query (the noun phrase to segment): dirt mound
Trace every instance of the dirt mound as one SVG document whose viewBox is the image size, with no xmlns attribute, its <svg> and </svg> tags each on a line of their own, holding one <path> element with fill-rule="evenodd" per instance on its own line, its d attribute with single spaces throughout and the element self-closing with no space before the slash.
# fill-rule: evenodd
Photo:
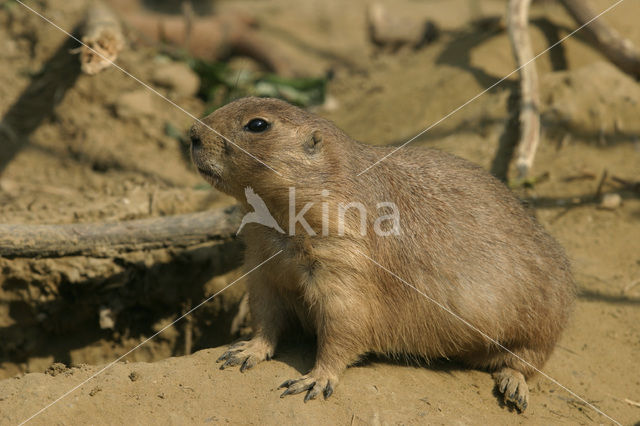
<svg viewBox="0 0 640 426">
<path fill-rule="evenodd" d="M 489 374 L 458 369 L 451 365 L 439 365 L 430 370 L 416 366 L 401 366 L 375 362 L 347 370 L 334 396 L 326 401 L 314 401 L 304 404 L 301 396 L 280 399 L 279 384 L 302 373 L 312 366 L 313 353 L 303 348 L 289 347 L 275 360 L 265 363 L 246 373 L 231 370 L 219 371 L 213 361 L 223 353 L 221 349 L 204 350 L 187 357 L 173 358 L 154 363 L 118 363 L 87 383 L 34 419 L 33 424 L 69 423 L 120 424 L 178 423 L 287 424 L 450 424 L 453 418 L 464 424 L 473 423 L 496 424 L 533 421 L 537 423 L 584 423 L 597 416 L 570 397 L 561 394 L 553 384 L 544 383 L 534 384 L 534 398 L 531 410 L 520 416 L 508 412 L 493 393 L 493 381 Z M 15 424 L 33 415 L 38 410 L 100 371 L 99 367 L 82 366 L 68 369 L 53 369 L 45 373 L 32 373 L 21 378 L 5 381 L 0 387 L 0 418 L 3 424 Z M 567 404 L 575 406 L 571 412 L 565 412 Z"/>
<path fill-rule="evenodd" d="M 189 161 L 184 134 L 194 120 L 112 67 L 95 76 L 81 75 L 71 40 L 15 2 L 7 2 L 0 10 L 0 116 L 0 220 L 4 223 L 64 223 L 125 220 L 199 211 L 231 203 L 202 183 Z M 640 379 L 635 375 L 640 349 L 640 203 L 637 188 L 627 184 L 640 178 L 640 93 L 639 84 L 608 63 L 578 34 L 535 62 L 541 77 L 543 135 L 532 175 L 540 178 L 533 188 L 517 190 L 571 256 L 581 293 L 568 329 L 544 372 L 621 423 L 631 424 L 640 420 Z M 234 286 L 197 311 L 190 323 L 180 322 L 77 389 L 35 419 L 35 423 L 304 423 L 315 424 L 452 423 L 583 423 L 608 421 L 579 399 L 541 376 L 534 382 L 528 412 L 518 416 L 499 403 L 489 374 L 442 362 L 426 367 L 371 360 L 348 370 L 331 400 L 302 403 L 302 398 L 279 399 L 278 384 L 307 371 L 313 362 L 313 348 L 307 343 L 290 343 L 274 359 L 245 374 L 230 370 L 218 371 L 214 361 L 223 349 L 217 347 L 233 340 L 228 329 L 244 289 Z M 108 258 L 0 259 L 0 379 L 0 424 L 14 424 L 32 415 L 180 316 L 184 312 L 238 277 L 241 247 L 229 242 L 180 250 L 162 249 Z M 219 9 L 248 9 L 261 18 L 264 37 L 316 76 L 332 68 L 334 77 L 328 86 L 330 102 L 316 110 L 357 139 L 374 144 L 403 143 L 514 70 L 508 38 L 499 27 L 473 24 L 474 19 L 499 16 L 504 10 L 504 1 L 387 2 L 409 14 L 422 14 L 440 25 L 440 38 L 421 49 L 377 54 L 366 38 L 365 2 L 274 0 L 270 2 L 219 2 Z M 503 176 L 516 134 L 513 125 L 517 85 L 514 75 L 413 142 L 456 153 Z M 540 52 L 575 26 L 555 2 L 537 2 L 532 10 L 533 51 Z M 157 81 L 162 67 L 183 67 L 153 49 L 135 45 L 122 52 L 119 65 L 144 81 Z M 37 2 L 40 11 L 65 29 L 78 28 L 86 1 L 80 0 Z M 606 15 L 607 22 L 640 46 L 639 5 L 627 1 Z M 196 116 L 204 114 L 205 104 L 189 90 L 171 90 L 165 82 L 159 91 Z M 617 194 L 622 202 L 611 209 L 600 208 L 597 194 Z M 598 0 L 591 3 L 600 11 L 611 4 Z"/>
</svg>

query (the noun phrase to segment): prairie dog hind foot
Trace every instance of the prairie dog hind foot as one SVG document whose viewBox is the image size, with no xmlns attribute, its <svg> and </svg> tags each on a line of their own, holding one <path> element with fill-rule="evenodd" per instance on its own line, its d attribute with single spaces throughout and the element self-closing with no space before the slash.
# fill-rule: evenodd
<svg viewBox="0 0 640 426">
<path fill-rule="evenodd" d="M 529 390 L 524 375 L 518 371 L 508 367 L 504 367 L 493 374 L 494 379 L 498 390 L 503 396 L 505 404 L 511 404 L 517 408 L 520 412 L 524 412 L 528 406 Z"/>
</svg>

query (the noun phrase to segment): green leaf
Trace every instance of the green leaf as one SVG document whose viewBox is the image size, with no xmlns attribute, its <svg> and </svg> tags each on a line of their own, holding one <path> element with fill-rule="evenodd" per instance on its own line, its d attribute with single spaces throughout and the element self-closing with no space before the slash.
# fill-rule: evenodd
<svg viewBox="0 0 640 426">
<path fill-rule="evenodd" d="M 259 73 L 245 70 L 237 71 L 230 69 L 226 63 L 220 62 L 207 62 L 199 59 L 191 58 L 188 62 L 192 68 L 199 76 L 201 80 L 201 87 L 198 95 L 208 104 L 206 110 L 209 112 L 235 99 L 246 96 L 255 96 L 279 98 L 302 107 L 324 103 L 327 82 L 327 78 L 287 78 L 272 74 Z"/>
</svg>

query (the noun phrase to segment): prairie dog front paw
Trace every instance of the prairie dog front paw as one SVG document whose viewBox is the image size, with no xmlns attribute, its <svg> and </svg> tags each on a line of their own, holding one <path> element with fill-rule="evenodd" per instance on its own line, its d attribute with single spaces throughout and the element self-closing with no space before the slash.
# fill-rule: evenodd
<svg viewBox="0 0 640 426">
<path fill-rule="evenodd" d="M 224 361 L 220 367 L 221 371 L 230 366 L 235 366 L 240 365 L 240 371 L 243 372 L 253 367 L 262 361 L 269 360 L 273 355 L 273 348 L 263 340 L 258 338 L 254 338 L 249 341 L 244 341 L 233 344 L 217 360 L 218 363 Z"/>
</svg>

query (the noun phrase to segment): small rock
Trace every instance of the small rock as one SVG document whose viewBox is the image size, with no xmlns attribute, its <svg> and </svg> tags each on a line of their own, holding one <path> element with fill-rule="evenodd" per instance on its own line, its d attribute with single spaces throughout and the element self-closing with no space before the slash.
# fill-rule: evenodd
<svg viewBox="0 0 640 426">
<path fill-rule="evenodd" d="M 322 107 L 325 111 L 330 111 L 330 112 L 338 110 L 340 107 L 340 102 L 334 97 L 330 95 L 326 96 L 326 97 Z"/>
<path fill-rule="evenodd" d="M 95 395 L 99 392 L 103 390 L 102 389 L 100 386 L 96 386 L 90 391 L 89 396 L 93 397 Z"/>
<path fill-rule="evenodd" d="M 599 205 L 600 208 L 611 210 L 617 209 L 622 203 L 622 199 L 620 195 L 616 193 L 608 193 L 603 196 L 601 201 Z"/>
<path fill-rule="evenodd" d="M 129 379 L 134 382 L 140 379 L 141 378 L 140 374 L 135 371 L 134 371 L 129 374 Z"/>
<path fill-rule="evenodd" d="M 197 74 L 191 70 L 189 66 L 183 63 L 177 62 L 174 62 L 162 65 L 154 71 L 151 79 L 153 83 L 166 88 L 178 95 L 187 97 L 196 95 L 200 87 L 200 80 Z"/>
<path fill-rule="evenodd" d="M 114 312 L 110 308 L 106 307 L 101 307 L 99 311 L 99 324 L 101 329 L 114 329 L 116 321 L 116 317 Z"/>
<path fill-rule="evenodd" d="M 133 119 L 151 116 L 154 115 L 153 94 L 146 89 L 141 89 L 126 93 L 119 97 L 119 98 L 115 104 L 115 110 L 117 117 L 125 119 Z"/>
<path fill-rule="evenodd" d="M 64 364 L 60 363 L 54 363 L 48 367 L 45 371 L 45 374 L 52 375 L 50 376 L 55 376 L 61 373 L 64 373 L 67 369 L 67 368 Z"/>
</svg>

